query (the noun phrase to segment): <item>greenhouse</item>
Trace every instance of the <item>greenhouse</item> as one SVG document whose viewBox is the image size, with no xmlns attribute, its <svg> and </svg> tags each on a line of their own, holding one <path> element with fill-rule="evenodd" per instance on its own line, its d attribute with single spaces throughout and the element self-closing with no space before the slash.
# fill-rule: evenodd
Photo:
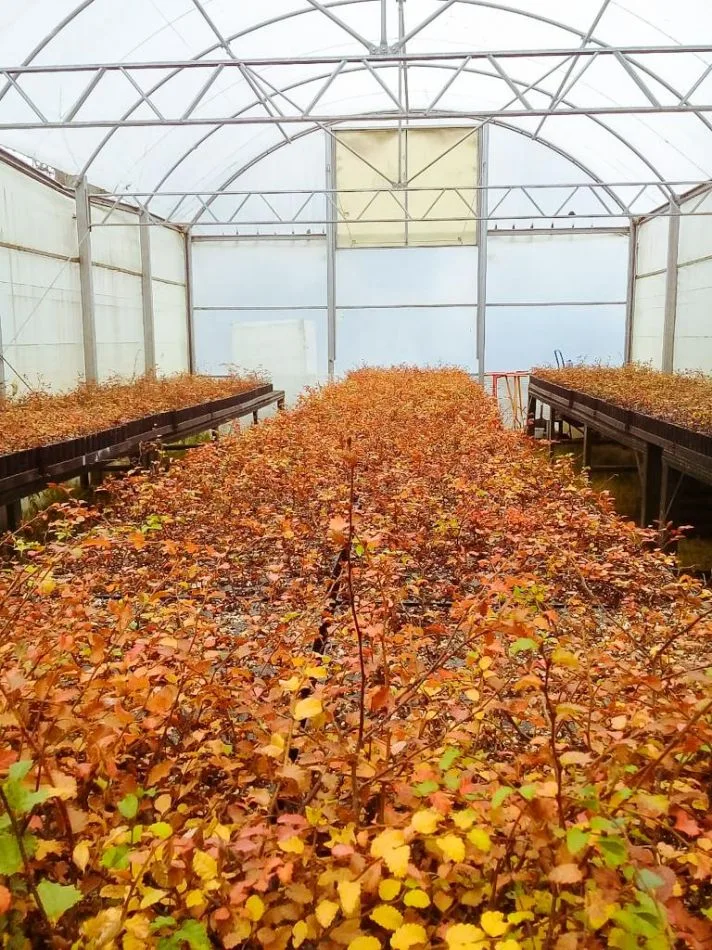
<svg viewBox="0 0 712 950">
<path fill-rule="evenodd" d="M 712 946 L 712 15 L 709 0 L 232 0 L 4 0 L 0 23 L 0 950 L 603 950 L 703 950 Z"/>
</svg>

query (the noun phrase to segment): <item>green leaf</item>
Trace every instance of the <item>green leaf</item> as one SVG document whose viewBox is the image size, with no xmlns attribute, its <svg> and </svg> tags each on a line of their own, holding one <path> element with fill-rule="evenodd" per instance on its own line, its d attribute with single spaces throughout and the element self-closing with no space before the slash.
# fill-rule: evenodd
<svg viewBox="0 0 712 950">
<path fill-rule="evenodd" d="M 21 782 L 27 775 L 32 767 L 33 763 L 32 760 L 21 760 L 11 765 L 8 771 L 8 777 L 9 781 Z"/>
<path fill-rule="evenodd" d="M 18 872 L 23 867 L 23 861 L 18 844 L 14 836 L 10 834 L 0 834 L 0 874 L 5 875 L 11 875 Z"/>
<path fill-rule="evenodd" d="M 3 790 L 7 799 L 10 809 L 14 815 L 23 816 L 30 813 L 35 806 L 42 803 L 48 798 L 49 792 L 47 789 L 41 789 L 37 791 L 32 791 L 19 781 L 9 780 L 3 784 Z"/>
<path fill-rule="evenodd" d="M 644 891 L 653 891 L 663 886 L 664 880 L 653 871 L 648 868 L 640 868 L 636 874 L 636 882 L 638 887 Z"/>
<path fill-rule="evenodd" d="M 575 855 L 585 847 L 588 843 L 591 835 L 579 828 L 573 827 L 567 831 L 566 839 L 567 849 L 571 855 Z"/>
<path fill-rule="evenodd" d="M 433 780 L 428 780 L 418 784 L 414 788 L 414 793 L 419 797 L 425 797 L 439 790 L 439 784 Z"/>
<path fill-rule="evenodd" d="M 129 867 L 129 849 L 127 845 L 109 847 L 103 854 L 101 861 L 102 866 L 108 869 L 125 870 Z"/>
<path fill-rule="evenodd" d="M 504 802 L 515 790 L 511 787 L 503 786 L 498 789 L 494 794 L 492 800 L 492 807 L 496 809 L 501 806 Z"/>
<path fill-rule="evenodd" d="M 166 822 L 157 822 L 148 826 L 148 830 L 157 837 L 163 839 L 169 838 L 173 832 L 172 826 Z"/>
<path fill-rule="evenodd" d="M 213 950 L 204 925 L 198 921 L 192 919 L 184 921 L 180 929 L 172 936 L 160 939 L 157 950 L 180 950 L 186 942 L 191 950 Z"/>
<path fill-rule="evenodd" d="M 37 891 L 46 914 L 51 920 L 56 921 L 68 910 L 80 902 L 83 898 L 82 892 L 72 885 L 62 885 L 44 880 L 37 885 Z"/>
<path fill-rule="evenodd" d="M 527 784 L 520 787 L 518 791 L 521 796 L 527 801 L 533 801 L 537 794 L 536 786 L 532 784 Z"/>
<path fill-rule="evenodd" d="M 173 927 L 177 926 L 177 922 L 173 916 L 163 916 L 155 918 L 151 923 L 150 928 L 152 932 L 168 927 Z"/>
<path fill-rule="evenodd" d="M 606 866 L 610 868 L 617 868 L 627 860 L 627 849 L 625 841 L 618 837 L 606 837 L 598 840 L 597 846 L 603 855 Z"/>
<path fill-rule="evenodd" d="M 510 647 L 509 652 L 512 657 L 523 652 L 538 650 L 538 644 L 530 638 L 518 638 Z"/>
<path fill-rule="evenodd" d="M 138 798 L 135 794 L 131 793 L 125 796 L 118 805 L 119 810 L 123 817 L 130 820 L 134 818 L 138 811 L 139 802 Z"/>
<path fill-rule="evenodd" d="M 455 747 L 448 747 L 440 758 L 439 765 L 440 769 L 444 772 L 448 771 L 454 763 L 461 755 L 461 750 Z"/>
</svg>

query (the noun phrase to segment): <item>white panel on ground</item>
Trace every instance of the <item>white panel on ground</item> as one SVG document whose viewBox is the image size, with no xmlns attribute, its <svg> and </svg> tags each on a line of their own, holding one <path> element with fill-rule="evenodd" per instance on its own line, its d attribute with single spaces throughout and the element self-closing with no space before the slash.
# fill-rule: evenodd
<svg viewBox="0 0 712 950">
<path fill-rule="evenodd" d="M 525 371 L 537 366 L 554 364 L 556 348 L 561 350 L 567 360 L 590 363 L 595 362 L 617 365 L 623 363 L 625 326 L 625 306 L 590 306 L 576 305 L 543 307 L 535 305 L 511 308 L 501 307 L 487 308 L 486 372 Z"/>
<path fill-rule="evenodd" d="M 678 268 L 678 293 L 675 332 L 674 370 L 700 370 L 708 373 L 712 372 L 712 259 Z"/>
<path fill-rule="evenodd" d="M 476 306 L 477 270 L 477 247 L 461 247 L 439 248 L 422 248 L 345 249 L 337 252 L 337 302 L 339 307 L 399 306 L 443 304 Z"/>
<path fill-rule="evenodd" d="M 471 372 L 476 372 L 476 315 L 474 307 L 453 307 L 440 308 L 411 308 L 355 310 L 339 310 L 337 314 L 337 348 L 336 373 L 341 375 L 362 365 L 375 366 L 411 365 L 418 366 L 457 365 Z"/>
<path fill-rule="evenodd" d="M 326 249 L 324 240 L 275 240 L 265 239 L 201 242 L 193 243 L 193 292 L 195 308 L 263 308 L 296 307 L 318 308 L 326 306 Z"/>
<path fill-rule="evenodd" d="M 143 333 L 142 289 L 141 278 L 100 267 L 94 266 L 93 270 L 96 324 L 97 349 L 99 378 L 104 379 L 119 375 L 125 377 L 140 375 L 145 371 Z"/>
<path fill-rule="evenodd" d="M 154 320 L 157 373 L 168 375 L 189 370 L 187 307 L 186 287 L 154 280 L 153 287 Z"/>
<path fill-rule="evenodd" d="M 76 385 L 84 370 L 79 275 L 79 265 L 0 247 L 0 321 L 4 355 L 11 366 L 4 366 L 8 390 L 12 392 L 16 386 L 19 393 L 27 390 L 18 373 L 33 387 L 68 389 Z"/>
<path fill-rule="evenodd" d="M 634 362 L 650 363 L 655 369 L 660 369 L 662 364 L 663 333 L 665 313 L 666 273 L 652 275 L 635 280 L 634 313 L 631 357 Z"/>
<path fill-rule="evenodd" d="M 92 224 L 91 237 L 93 262 L 140 273 L 141 269 L 139 218 L 137 214 L 121 211 L 112 211 L 105 225 L 100 224 L 108 214 L 109 209 L 92 205 L 91 212 Z"/>
<path fill-rule="evenodd" d="M 195 318 L 197 372 L 211 375 L 222 375 L 232 371 L 255 370 L 266 372 L 277 389 L 286 390 L 288 401 L 293 402 L 303 389 L 325 381 L 327 376 L 327 310 L 314 308 L 313 310 L 231 311 L 196 311 Z"/>
</svg>

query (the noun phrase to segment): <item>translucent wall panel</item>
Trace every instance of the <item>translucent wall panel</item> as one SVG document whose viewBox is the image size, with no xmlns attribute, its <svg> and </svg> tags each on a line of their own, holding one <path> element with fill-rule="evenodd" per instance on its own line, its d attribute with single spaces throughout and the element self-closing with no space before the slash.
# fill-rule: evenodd
<svg viewBox="0 0 712 950">
<path fill-rule="evenodd" d="M 0 241 L 10 244 L 54 253 L 64 256 L 77 256 L 77 243 L 74 200 L 0 160 L 0 198 L 2 210 L 0 217 Z"/>
<path fill-rule="evenodd" d="M 286 390 L 291 400 L 306 386 L 324 380 L 327 374 L 326 253 L 324 240 L 282 240 L 266 239 L 243 241 L 199 241 L 193 243 L 193 271 L 196 360 L 198 371 L 220 375 L 231 368 L 264 370 L 269 373 L 276 387 Z"/>
<path fill-rule="evenodd" d="M 185 286 L 166 283 L 159 280 L 153 280 L 154 327 L 157 371 L 163 374 L 169 374 L 189 371 L 189 355 L 187 298 Z"/>
<path fill-rule="evenodd" d="M 634 362 L 650 363 L 654 368 L 660 369 L 662 364 L 663 331 L 664 327 L 666 284 L 666 276 L 664 272 L 635 280 L 633 327 L 631 357 Z"/>
<path fill-rule="evenodd" d="M 101 224 L 106 217 L 109 209 L 92 205 L 92 230 L 91 234 L 92 250 L 92 260 L 96 263 L 140 273 L 141 267 L 139 220 L 138 215 L 122 211 L 113 211 L 105 224 Z"/>
<path fill-rule="evenodd" d="M 537 366 L 554 364 L 554 350 L 560 348 L 566 359 L 576 362 L 600 362 L 618 365 L 622 363 L 624 354 L 625 306 L 592 306 L 572 305 L 545 307 L 534 305 L 514 308 L 489 307 L 487 311 L 486 372 L 525 371 Z"/>
<path fill-rule="evenodd" d="M 336 257 L 337 305 L 355 307 L 397 305 L 430 305 L 435 304 L 476 305 L 477 248 L 416 248 L 384 249 L 347 249 L 338 251 Z"/>
<path fill-rule="evenodd" d="M 129 378 L 144 373 L 145 367 L 143 332 L 142 289 L 141 278 L 94 265 L 93 270 L 98 368 L 99 379 L 106 379 L 117 375 Z"/>
<path fill-rule="evenodd" d="M 538 364 L 554 362 L 554 350 L 561 349 L 566 359 L 621 363 L 623 358 L 625 327 L 625 305 L 627 278 L 628 237 L 622 234 L 552 234 L 490 235 L 488 246 L 488 300 L 486 342 L 486 371 L 527 370 Z"/>
<path fill-rule="evenodd" d="M 313 386 L 326 380 L 328 370 L 327 357 L 327 315 L 325 309 L 302 309 L 293 311 L 280 309 L 252 311 L 195 311 L 195 338 L 197 362 L 197 372 L 212 375 L 221 375 L 236 370 L 253 370 L 268 373 L 276 388 L 285 390 L 289 402 L 293 403 L 306 386 Z"/>
<path fill-rule="evenodd" d="M 404 364 L 419 366 L 456 365 L 476 373 L 476 319 L 474 307 L 448 307 L 441 308 L 423 307 L 402 307 L 389 309 L 339 310 L 337 314 L 337 349 L 336 372 L 340 375 L 362 365 L 385 366 Z"/>
<path fill-rule="evenodd" d="M 667 262 L 669 223 L 668 215 L 660 215 L 646 221 L 639 226 L 637 232 L 637 262 L 636 275 L 645 276 L 665 270 Z"/>
<path fill-rule="evenodd" d="M 326 307 L 326 248 L 322 240 L 288 240 L 274 241 L 273 240 L 200 241 L 193 244 L 194 305 L 196 309 L 236 307 L 248 308 L 265 307 Z"/>
<path fill-rule="evenodd" d="M 151 268 L 153 277 L 185 284 L 186 278 L 185 249 L 185 238 L 183 234 L 170 228 L 158 227 L 152 227 L 150 231 L 151 251 Z"/>
<path fill-rule="evenodd" d="M 0 336 L 4 355 L 14 369 L 5 365 L 5 378 L 8 391 L 24 392 L 28 387 L 17 377 L 18 373 L 34 387 L 65 389 L 74 387 L 84 371 L 79 270 L 77 263 L 66 264 L 53 259 L 0 247 Z"/>
<path fill-rule="evenodd" d="M 675 328 L 674 368 L 678 370 L 693 369 L 712 373 L 712 217 L 704 213 L 712 211 L 712 194 L 708 193 L 683 203 L 680 231 L 677 310 Z"/>
</svg>

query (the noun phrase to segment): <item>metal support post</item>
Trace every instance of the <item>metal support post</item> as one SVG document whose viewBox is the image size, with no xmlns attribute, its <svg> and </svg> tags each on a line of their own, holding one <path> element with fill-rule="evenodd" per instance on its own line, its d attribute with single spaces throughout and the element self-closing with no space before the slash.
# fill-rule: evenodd
<svg viewBox="0 0 712 950">
<path fill-rule="evenodd" d="M 143 325 L 145 363 L 145 371 L 147 375 L 156 375 L 156 351 L 152 271 L 151 248 L 150 217 L 146 211 L 142 211 L 140 217 L 140 240 L 142 295 Z"/>
<path fill-rule="evenodd" d="M 641 475 L 641 512 L 640 519 L 641 527 L 648 527 L 659 517 L 661 505 L 662 465 L 662 449 L 656 445 L 648 444 L 643 453 Z"/>
<path fill-rule="evenodd" d="M 680 223 L 680 208 L 676 198 L 671 198 L 669 206 L 669 228 L 664 320 L 662 360 L 662 372 L 673 372 L 674 367 L 675 334 L 678 291 L 678 270 Z"/>
<path fill-rule="evenodd" d="M 588 425 L 584 425 L 583 432 L 583 451 L 582 464 L 583 468 L 590 469 L 592 460 L 592 431 Z"/>
<path fill-rule="evenodd" d="M 184 236 L 185 260 L 186 288 L 186 310 L 189 372 L 194 375 L 196 371 L 195 344 L 195 333 L 193 287 L 192 248 L 192 230 L 186 229 Z"/>
<path fill-rule="evenodd" d="M 87 382 L 98 382 L 98 365 L 92 264 L 91 233 L 91 209 L 86 178 L 80 178 L 76 188 L 76 209 L 81 295 L 84 365 L 84 375 Z"/>
<path fill-rule="evenodd" d="M 334 376 L 336 356 L 336 261 L 337 239 L 337 205 L 338 197 L 335 192 L 336 183 L 336 145 L 333 136 L 326 136 L 326 186 L 329 193 L 327 199 L 326 251 L 327 259 L 327 326 L 328 348 L 328 380 L 333 380 Z"/>
<path fill-rule="evenodd" d="M 637 255 L 638 225 L 635 219 L 631 218 L 630 224 L 628 270 L 627 284 L 625 338 L 624 361 L 628 365 L 632 360 L 632 355 L 635 311 L 635 297 L 637 266 Z"/>
<path fill-rule="evenodd" d="M 489 123 L 484 123 L 479 129 L 478 154 L 479 163 L 478 186 L 478 213 L 477 234 L 478 265 L 477 270 L 477 311 L 476 334 L 478 377 L 480 384 L 484 386 L 485 370 L 486 323 L 487 297 L 488 218 L 488 164 L 489 142 Z"/>
</svg>

